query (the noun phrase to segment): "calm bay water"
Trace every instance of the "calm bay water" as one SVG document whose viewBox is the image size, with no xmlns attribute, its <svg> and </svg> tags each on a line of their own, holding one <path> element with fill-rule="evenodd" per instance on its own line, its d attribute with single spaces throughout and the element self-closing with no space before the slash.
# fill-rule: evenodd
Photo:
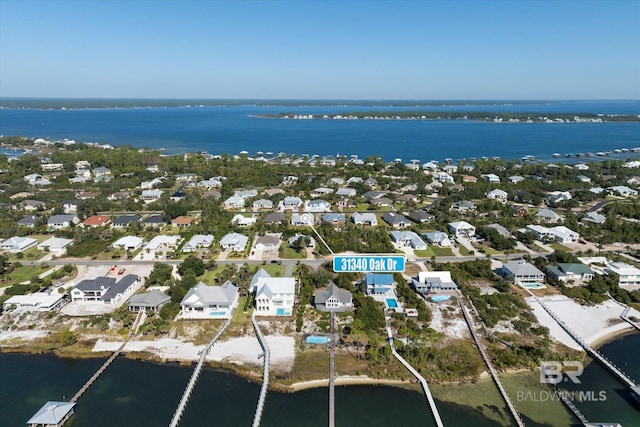
<svg viewBox="0 0 640 427">
<path fill-rule="evenodd" d="M 91 108 L 70 109 L 0 108 L 0 134 L 73 139 L 79 142 L 97 142 L 115 145 L 129 144 L 137 147 L 164 148 L 170 153 L 206 151 L 213 154 L 236 154 L 242 150 L 295 154 L 381 156 L 387 160 L 401 158 L 406 161 L 415 158 L 425 161 L 433 159 L 497 156 L 509 159 L 530 155 L 543 159 L 551 158 L 553 153 L 586 153 L 640 147 L 640 122 L 616 123 L 556 123 L 552 124 L 498 123 L 455 120 L 412 121 L 332 120 L 286 120 L 261 118 L 256 116 L 284 112 L 303 114 L 339 113 L 353 111 L 476 111 L 550 113 L 587 112 L 613 114 L 640 114 L 640 102 L 574 102 L 431 105 L 302 105 L 291 103 L 284 105 L 240 104 L 195 107 Z M 61 100 L 57 106 L 67 105 Z M 117 101 L 111 100 L 111 105 L 117 105 Z"/>
<path fill-rule="evenodd" d="M 121 358 L 114 362 L 80 399 L 72 425 L 76 427 L 125 426 L 159 426 L 168 425 L 193 368 L 167 364 L 157 364 Z M 60 359 L 50 355 L 0 354 L 0 418 L 2 425 L 13 426 L 23 425 L 45 401 L 69 399 L 101 364 L 103 359 L 77 360 Z M 424 396 L 418 392 L 393 387 L 351 386 L 336 388 L 336 424 L 350 427 L 434 425 Z M 181 422 L 181 426 L 199 426 L 205 420 L 224 426 L 242 426 L 251 424 L 260 386 L 225 371 L 204 369 Z M 269 392 L 262 425 L 266 427 L 309 426 L 327 426 L 327 388 L 318 388 L 291 394 Z M 631 404 L 628 392 L 596 363 L 591 363 L 581 377 L 580 390 L 604 390 L 608 394 L 605 402 L 576 403 L 590 421 L 620 422 L 624 426 L 640 426 L 640 411 Z M 635 355 L 640 345 L 640 333 L 622 337 L 603 346 L 600 350 L 635 379 L 640 381 L 640 363 Z M 494 426 L 495 422 L 486 418 L 475 408 L 449 402 L 436 401 L 445 425 Z M 524 413 L 527 426 L 539 425 L 527 419 Z M 559 427 L 569 427 L 562 424 L 552 424 Z"/>
</svg>

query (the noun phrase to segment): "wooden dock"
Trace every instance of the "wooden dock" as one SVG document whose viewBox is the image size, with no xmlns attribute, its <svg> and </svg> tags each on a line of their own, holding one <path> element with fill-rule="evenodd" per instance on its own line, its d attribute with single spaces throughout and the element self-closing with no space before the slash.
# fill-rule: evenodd
<svg viewBox="0 0 640 427">
<path fill-rule="evenodd" d="M 485 350 L 484 346 L 476 332 L 474 322 L 466 307 L 463 303 L 463 294 L 458 290 L 458 302 L 473 339 L 488 369 L 491 376 L 517 425 L 520 427 L 524 427 L 525 425 L 522 419 L 505 390 L 499 378 L 498 374 Z M 478 313 L 472 302 L 468 300 L 475 312 Z"/>
<path fill-rule="evenodd" d="M 255 413 L 252 426 L 257 427 L 260 425 L 267 393 L 269 381 L 270 357 L 270 351 L 268 345 L 256 320 L 255 321 L 255 314 L 252 318 L 252 321 L 257 337 L 264 352 L 263 356 L 264 362 L 263 380 Z"/>
</svg>

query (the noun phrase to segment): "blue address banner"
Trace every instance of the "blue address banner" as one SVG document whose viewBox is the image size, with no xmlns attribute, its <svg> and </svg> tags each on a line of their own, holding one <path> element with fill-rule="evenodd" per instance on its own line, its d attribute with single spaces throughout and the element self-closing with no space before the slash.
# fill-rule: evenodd
<svg viewBox="0 0 640 427">
<path fill-rule="evenodd" d="M 405 268 L 405 257 L 400 255 L 348 255 L 346 256 L 338 255 L 333 257 L 333 266 L 334 272 L 373 273 L 387 273 L 404 272 Z"/>
</svg>

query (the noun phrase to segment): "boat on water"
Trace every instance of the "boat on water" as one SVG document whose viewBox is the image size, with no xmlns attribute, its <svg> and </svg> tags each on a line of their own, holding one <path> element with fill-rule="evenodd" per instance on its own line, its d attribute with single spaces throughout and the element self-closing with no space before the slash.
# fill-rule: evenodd
<svg viewBox="0 0 640 427">
<path fill-rule="evenodd" d="M 553 157 L 556 158 L 562 157 L 561 156 L 561 154 L 559 153 L 553 153 Z"/>
</svg>

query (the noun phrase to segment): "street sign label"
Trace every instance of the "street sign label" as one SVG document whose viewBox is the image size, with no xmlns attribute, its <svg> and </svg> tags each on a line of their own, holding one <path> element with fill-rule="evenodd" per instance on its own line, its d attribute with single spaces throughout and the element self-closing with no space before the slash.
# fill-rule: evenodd
<svg viewBox="0 0 640 427">
<path fill-rule="evenodd" d="M 333 266 L 334 272 L 343 273 L 347 272 L 364 273 L 387 273 L 404 272 L 405 268 L 405 257 L 400 255 L 352 255 L 348 256 L 336 255 L 333 260 Z"/>
</svg>

